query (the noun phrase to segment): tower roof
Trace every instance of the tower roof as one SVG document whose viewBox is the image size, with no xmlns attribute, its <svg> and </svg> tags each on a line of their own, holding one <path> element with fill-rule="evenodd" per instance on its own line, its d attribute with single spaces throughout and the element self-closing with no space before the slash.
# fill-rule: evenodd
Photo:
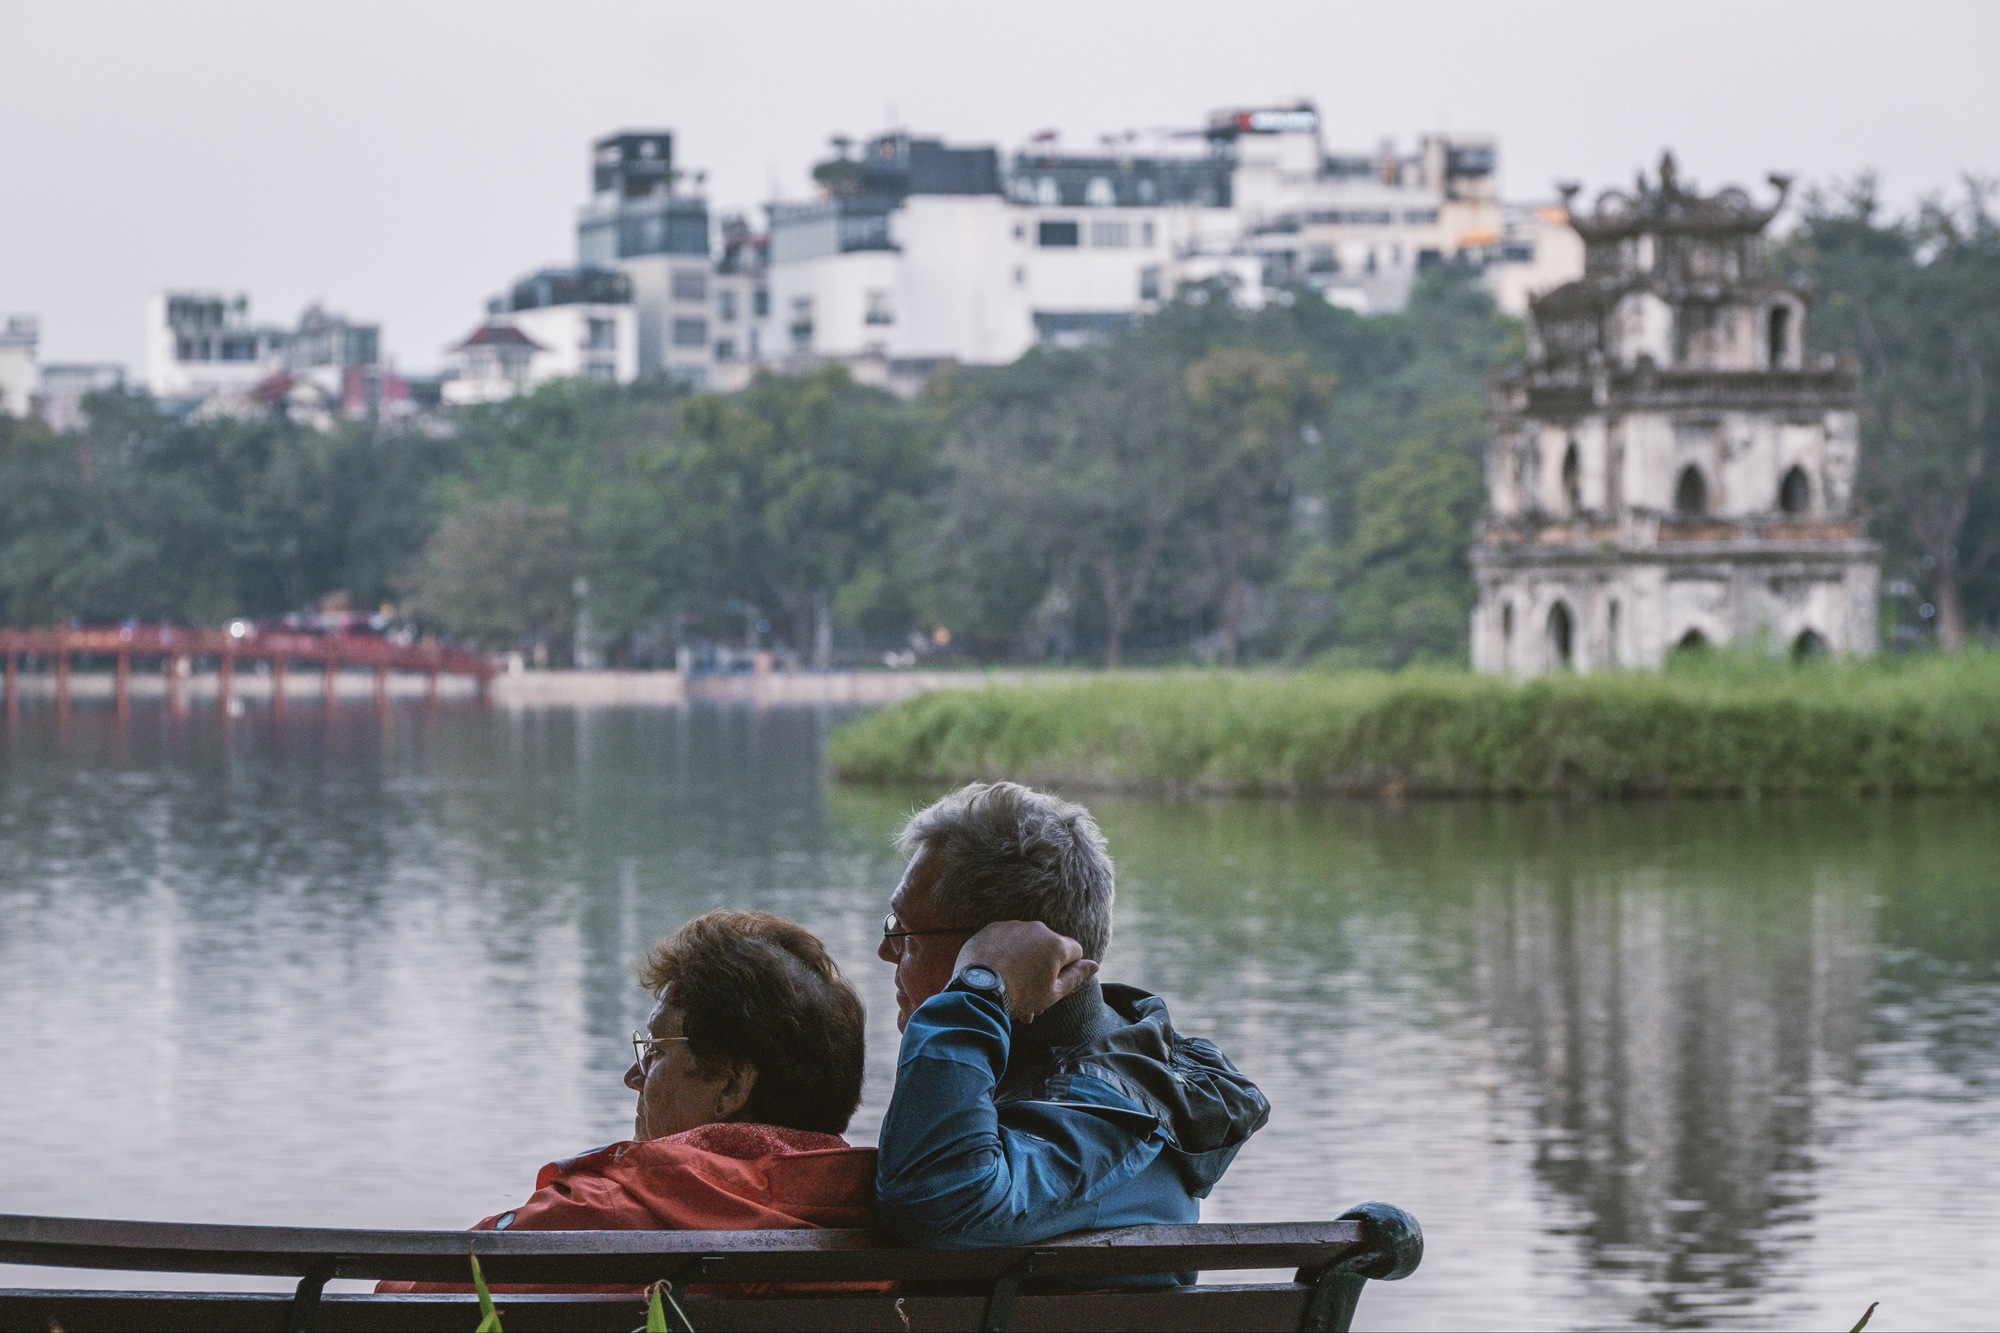
<svg viewBox="0 0 2000 1333">
<path fill-rule="evenodd" d="M 1600 193 L 1589 211 L 1579 211 L 1572 202 L 1580 187 L 1571 183 L 1561 186 L 1570 224 L 1586 241 L 1611 240 L 1646 233 L 1702 235 L 1754 234 L 1762 231 L 1783 207 L 1792 180 L 1788 175 L 1774 173 L 1767 178 L 1779 193 L 1768 208 L 1758 206 L 1744 189 L 1732 185 L 1705 197 L 1696 191 L 1692 183 L 1681 181 L 1674 156 L 1670 150 L 1661 156 L 1657 183 L 1650 184 L 1641 171 L 1631 192 L 1611 188 Z"/>
</svg>

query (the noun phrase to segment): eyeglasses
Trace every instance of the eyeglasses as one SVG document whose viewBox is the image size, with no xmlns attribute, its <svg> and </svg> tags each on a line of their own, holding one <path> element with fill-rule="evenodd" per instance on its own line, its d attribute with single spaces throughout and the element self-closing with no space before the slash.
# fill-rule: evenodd
<svg viewBox="0 0 2000 1333">
<path fill-rule="evenodd" d="M 904 947 L 900 941 L 912 936 L 933 936 L 969 934 L 975 933 L 977 928 L 910 929 L 905 927 L 897 913 L 892 911 L 885 916 L 883 923 L 883 940 L 892 953 L 900 958 Z"/>
<path fill-rule="evenodd" d="M 635 1030 L 631 1035 L 634 1060 L 643 1071 L 648 1067 L 648 1056 L 653 1047 L 667 1043 L 689 1041 L 687 1036 L 669 1037 L 656 1037 L 642 1030 Z"/>
</svg>

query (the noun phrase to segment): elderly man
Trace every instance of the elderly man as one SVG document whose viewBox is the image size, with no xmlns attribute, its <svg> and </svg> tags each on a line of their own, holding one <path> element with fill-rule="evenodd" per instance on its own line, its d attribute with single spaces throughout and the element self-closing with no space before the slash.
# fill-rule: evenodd
<svg viewBox="0 0 2000 1333">
<path fill-rule="evenodd" d="M 881 1131 L 877 1183 L 879 1222 L 907 1242 L 950 1247 L 1024 1244 L 1079 1228 L 1196 1221 L 1200 1204 L 1248 1137 L 1268 1119 L 1268 1102 L 1211 1043 L 1176 1033 L 1161 999 L 1130 986 L 1102 984 L 1096 978 L 1112 929 L 1113 869 L 1100 831 L 1084 808 L 1012 783 L 970 785 L 912 816 L 899 839 L 908 867 L 891 900 L 879 957 L 894 965 L 901 1046 L 894 1093 Z"/>
</svg>

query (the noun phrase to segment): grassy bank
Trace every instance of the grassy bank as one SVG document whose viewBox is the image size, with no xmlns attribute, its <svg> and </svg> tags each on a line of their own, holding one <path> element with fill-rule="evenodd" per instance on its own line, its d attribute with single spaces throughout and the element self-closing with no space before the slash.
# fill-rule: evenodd
<svg viewBox="0 0 2000 1333">
<path fill-rule="evenodd" d="M 836 774 L 855 781 L 943 783 L 1004 776 L 1070 790 L 1113 789 L 1258 794 L 1490 795 L 1552 793 L 1617 795 L 2000 790 L 2000 654 L 1800 665 L 1725 657 L 1661 674 L 1567 676 L 1522 683 L 1452 672 L 1352 673 L 1173 672 L 1106 677 L 1081 684 L 1014 687 L 927 695 L 856 720 L 834 733 L 829 749 Z"/>
</svg>

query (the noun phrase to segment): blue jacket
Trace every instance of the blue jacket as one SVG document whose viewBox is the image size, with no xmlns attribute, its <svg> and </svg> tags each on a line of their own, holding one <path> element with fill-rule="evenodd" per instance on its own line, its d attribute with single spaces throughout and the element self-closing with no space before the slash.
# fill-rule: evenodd
<svg viewBox="0 0 2000 1333">
<path fill-rule="evenodd" d="M 911 1015 L 901 1045 L 895 1089 L 881 1130 L 877 1182 L 878 1223 L 906 1243 L 952 1248 L 1025 1244 L 1081 1228 L 1197 1221 L 1200 1204 L 1248 1137 L 1268 1120 L 1269 1104 L 1211 1043 L 1174 1032 L 1163 1001 L 1131 987 L 1095 984 L 1018 1029 L 1000 1007 L 981 996 L 950 990 L 929 998 Z"/>
</svg>

